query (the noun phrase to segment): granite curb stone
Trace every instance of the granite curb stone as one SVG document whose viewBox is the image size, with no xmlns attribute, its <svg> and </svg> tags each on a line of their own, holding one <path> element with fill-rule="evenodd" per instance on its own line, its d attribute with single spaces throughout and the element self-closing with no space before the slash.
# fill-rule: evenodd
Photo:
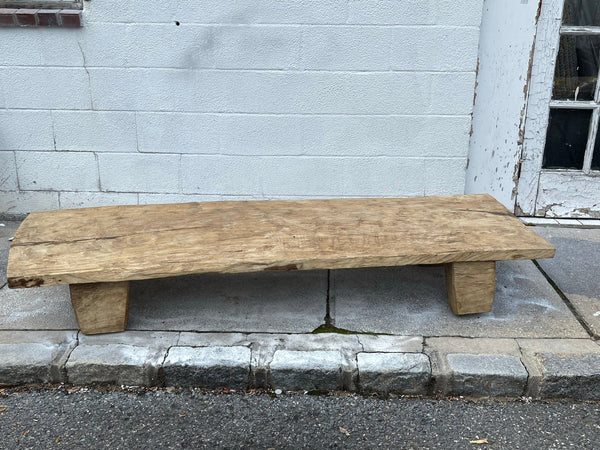
<svg viewBox="0 0 600 450">
<path fill-rule="evenodd" d="M 67 359 L 77 343 L 77 331 L 47 332 L 1 331 L 0 336 L 0 385 L 13 385 L 35 383 L 65 382 L 64 366 Z"/>
<path fill-rule="evenodd" d="M 247 347 L 241 346 L 215 346 L 213 347 L 174 347 L 170 349 L 160 371 L 163 382 L 168 385 L 191 386 L 215 388 L 247 389 L 250 371 L 251 350 Z"/>
<path fill-rule="evenodd" d="M 122 333 L 94 335 L 80 335 L 78 346 L 72 351 L 66 365 L 67 381 L 72 384 L 115 384 L 133 386 L 150 386 L 158 384 L 158 370 L 165 358 L 168 349 L 178 343 L 180 333 L 174 332 L 145 332 L 127 331 Z"/>
<path fill-rule="evenodd" d="M 591 339 L 490 339 L 321 334 L 194 333 L 129 331 L 117 334 L 86 336 L 73 331 L 0 331 L 0 385 L 65 382 L 79 385 L 94 384 L 190 386 L 239 389 L 258 387 L 287 390 L 336 390 L 427 395 L 438 394 L 448 395 L 550 398 L 600 399 L 600 346 Z"/>
<path fill-rule="evenodd" d="M 530 339 L 518 340 L 523 356 L 523 360 L 529 372 L 529 381 L 526 395 L 535 398 L 569 398 L 591 400 L 600 400 L 600 345 L 590 339 L 570 339 L 566 340 L 540 339 L 531 340 Z"/>
<path fill-rule="evenodd" d="M 362 352 L 357 355 L 358 373 L 360 390 L 365 393 L 374 392 L 395 392 L 405 394 L 427 394 L 431 375 L 431 366 L 428 357 L 422 353 L 366 353 Z"/>
<path fill-rule="evenodd" d="M 337 390 L 343 388 L 342 373 L 342 357 L 339 351 L 318 350 L 308 351 L 286 350 L 276 350 L 270 365 L 269 380 L 271 387 L 286 390 Z"/>
<path fill-rule="evenodd" d="M 477 396 L 508 397 L 517 397 L 524 394 L 529 374 L 518 357 L 510 355 L 486 354 L 471 354 L 457 353 L 447 355 L 448 366 L 452 373 L 451 394 Z"/>
</svg>

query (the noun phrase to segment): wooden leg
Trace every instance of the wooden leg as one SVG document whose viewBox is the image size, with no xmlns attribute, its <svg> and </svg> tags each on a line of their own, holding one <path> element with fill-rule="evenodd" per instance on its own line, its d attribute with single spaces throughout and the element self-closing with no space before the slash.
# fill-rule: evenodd
<svg viewBox="0 0 600 450">
<path fill-rule="evenodd" d="M 445 264 L 447 293 L 450 306 L 453 312 L 458 315 L 469 314 L 482 313 L 491 311 L 495 292 L 495 261 L 486 261 L 484 262 L 463 262 L 449 263 Z"/>
<path fill-rule="evenodd" d="M 74 308 L 79 327 L 84 334 L 95 334 L 125 331 L 128 319 L 129 293 L 129 281 L 122 282 L 91 283 L 83 284 L 69 284 L 72 304 Z"/>
</svg>

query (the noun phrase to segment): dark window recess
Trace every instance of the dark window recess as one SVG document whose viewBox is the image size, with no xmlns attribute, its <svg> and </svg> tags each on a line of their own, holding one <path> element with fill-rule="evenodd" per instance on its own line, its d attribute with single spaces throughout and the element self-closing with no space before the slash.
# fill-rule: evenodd
<svg viewBox="0 0 600 450">
<path fill-rule="evenodd" d="M 543 159 L 542 168 L 547 169 L 582 169 L 592 111 L 591 110 L 571 109 L 550 109 L 550 114 Z"/>
<path fill-rule="evenodd" d="M 600 26 L 600 0 L 566 0 L 564 5 L 563 14 L 563 19 L 562 24 L 569 26 Z"/>
<path fill-rule="evenodd" d="M 594 151 L 591 164 L 591 170 L 600 170 L 600 138 L 599 140 L 600 135 L 597 135 L 596 142 L 595 141 Z"/>
<path fill-rule="evenodd" d="M 600 36 L 587 36 L 561 35 L 555 69 L 552 99 L 588 101 L 594 99 L 594 92 L 598 76 L 600 47 Z"/>
</svg>

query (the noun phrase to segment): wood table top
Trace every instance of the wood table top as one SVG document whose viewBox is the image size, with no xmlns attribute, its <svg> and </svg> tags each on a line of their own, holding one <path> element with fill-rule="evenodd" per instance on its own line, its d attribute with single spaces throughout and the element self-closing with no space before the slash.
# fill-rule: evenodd
<svg viewBox="0 0 600 450">
<path fill-rule="evenodd" d="M 491 196 L 485 194 L 441 197 L 207 202 L 178 204 L 115 206 L 31 213 L 17 231 L 11 246 L 7 274 L 9 287 L 15 287 L 133 280 L 212 272 L 228 273 L 270 270 L 305 270 L 428 264 L 465 261 L 488 261 L 553 257 L 555 250 L 551 245 L 528 228 Z"/>
</svg>

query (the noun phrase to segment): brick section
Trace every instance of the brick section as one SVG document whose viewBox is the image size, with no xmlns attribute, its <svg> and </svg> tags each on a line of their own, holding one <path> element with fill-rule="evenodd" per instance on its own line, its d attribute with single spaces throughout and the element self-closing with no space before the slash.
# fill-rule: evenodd
<svg viewBox="0 0 600 450">
<path fill-rule="evenodd" d="M 15 14 L 16 19 L 16 23 L 20 26 L 37 26 L 37 15 L 36 17 L 37 9 L 18 9 Z"/>
<path fill-rule="evenodd" d="M 82 26 L 81 23 L 82 12 L 79 10 L 60 10 L 60 14 L 61 22 L 62 27 L 73 28 L 77 28 Z"/>
<path fill-rule="evenodd" d="M 38 21 L 38 26 L 53 26 L 55 27 L 60 25 L 59 11 L 55 10 L 44 9 L 40 9 L 37 13 Z"/>
<path fill-rule="evenodd" d="M 14 13 L 18 10 L 12 9 L 0 8 L 0 27 L 11 26 L 16 26 Z"/>
<path fill-rule="evenodd" d="M 81 25 L 82 10 L 72 10 L 32 9 L 22 8 L 14 9 L 0 8 L 0 27 L 13 26 L 22 26 L 33 27 L 37 26 L 60 27 L 75 28 L 83 26 Z"/>
</svg>

